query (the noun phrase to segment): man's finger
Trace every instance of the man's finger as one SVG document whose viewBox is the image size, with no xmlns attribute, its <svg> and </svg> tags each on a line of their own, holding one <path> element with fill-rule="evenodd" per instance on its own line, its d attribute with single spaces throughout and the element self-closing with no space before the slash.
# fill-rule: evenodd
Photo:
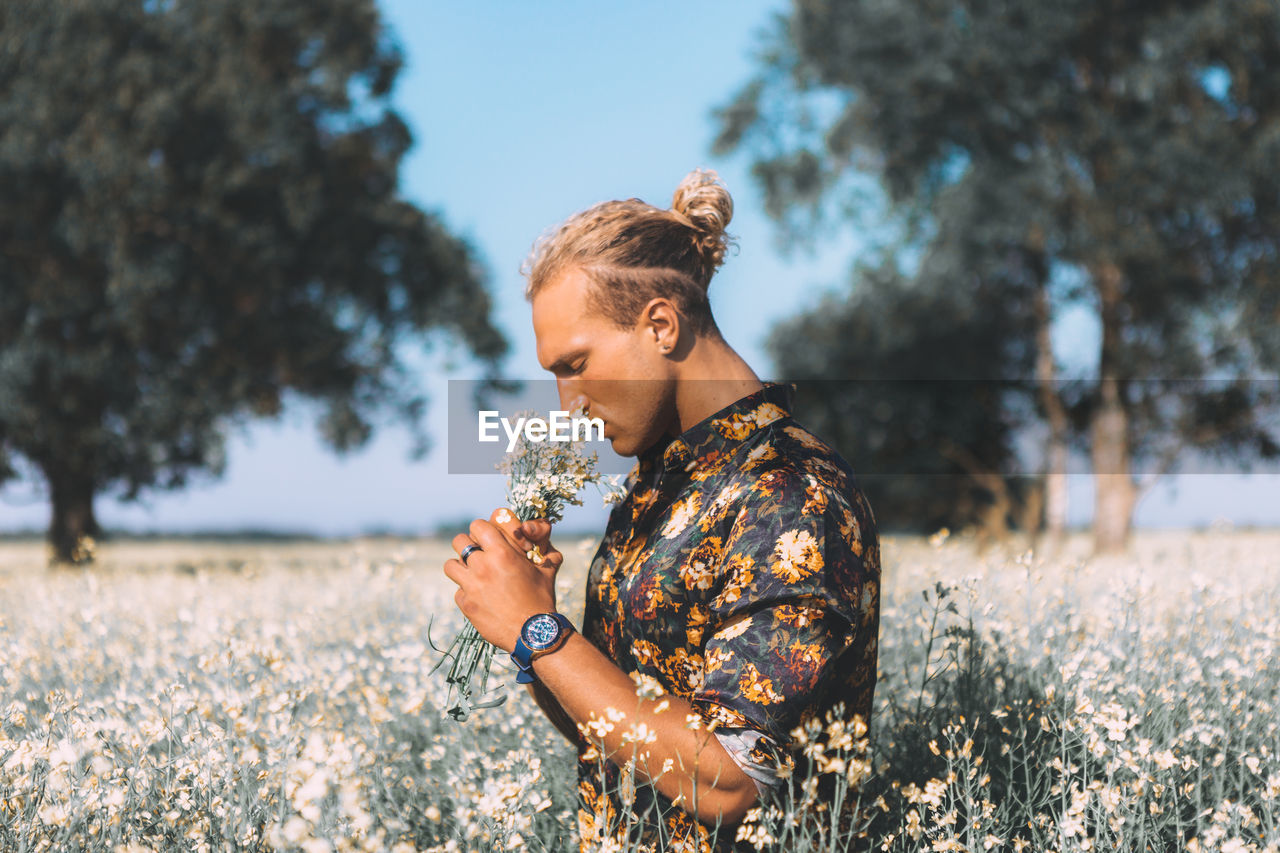
<svg viewBox="0 0 1280 853">
<path fill-rule="evenodd" d="M 522 525 L 523 534 L 535 543 L 545 547 L 550 545 L 549 539 L 552 528 L 551 524 L 543 519 L 536 519 L 524 522 Z"/>
<path fill-rule="evenodd" d="M 470 530 L 471 538 L 485 550 L 494 552 L 495 555 L 504 549 L 513 552 L 524 554 L 511 543 L 503 532 L 493 524 L 483 519 L 476 519 L 471 523 Z"/>
<path fill-rule="evenodd" d="M 462 584 L 469 576 L 466 568 L 460 559 L 453 558 L 448 560 L 444 564 L 444 572 L 447 577 L 461 588 Z"/>
<path fill-rule="evenodd" d="M 534 519 L 523 524 L 522 529 L 527 537 L 544 555 L 548 555 L 557 550 L 550 540 L 552 525 L 544 519 Z M 555 565 L 558 569 L 559 562 Z"/>
<path fill-rule="evenodd" d="M 460 555 L 465 548 L 471 544 L 474 544 L 472 537 L 468 534 L 457 534 L 451 541 L 451 546 L 456 554 Z"/>
<path fill-rule="evenodd" d="M 536 519 L 522 523 L 522 531 L 536 546 L 543 558 L 538 567 L 552 575 L 556 574 L 563 563 L 563 554 L 550 543 L 550 534 L 553 526 L 544 519 Z"/>
<path fill-rule="evenodd" d="M 522 551 L 526 551 L 533 547 L 534 541 L 525 533 L 521 521 L 506 507 L 495 510 L 490 517 L 490 522 L 504 532 L 513 546 Z"/>
</svg>

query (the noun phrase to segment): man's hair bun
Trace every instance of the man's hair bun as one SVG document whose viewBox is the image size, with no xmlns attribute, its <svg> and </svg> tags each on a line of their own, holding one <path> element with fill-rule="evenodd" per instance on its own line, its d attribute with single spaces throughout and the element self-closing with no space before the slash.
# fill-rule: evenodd
<svg viewBox="0 0 1280 853">
<path fill-rule="evenodd" d="M 699 169 L 689 173 L 677 186 L 670 209 L 662 209 L 636 198 L 601 202 L 576 214 L 536 242 L 532 254 L 523 269 L 529 280 L 525 295 L 531 300 L 566 269 L 576 268 L 590 275 L 593 285 L 590 297 L 598 310 L 622 328 L 632 328 L 645 305 L 658 296 L 672 300 L 695 332 L 717 334 L 707 293 L 711 279 L 724 260 L 731 240 L 725 229 L 733 215 L 733 200 L 714 171 Z"/>
<path fill-rule="evenodd" d="M 696 169 L 685 176 L 677 187 L 673 196 L 671 210 L 681 218 L 687 221 L 696 233 L 695 243 L 704 260 L 708 273 L 706 277 L 722 264 L 731 239 L 725 231 L 733 216 L 732 198 L 715 171 L 708 169 Z"/>
</svg>

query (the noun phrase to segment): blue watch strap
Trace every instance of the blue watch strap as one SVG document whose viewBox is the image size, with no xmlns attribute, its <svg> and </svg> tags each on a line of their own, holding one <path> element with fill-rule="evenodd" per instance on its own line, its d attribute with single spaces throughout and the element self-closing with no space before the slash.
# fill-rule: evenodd
<svg viewBox="0 0 1280 853">
<path fill-rule="evenodd" d="M 516 682 L 522 684 L 533 683 L 537 678 L 533 675 L 531 658 L 532 652 L 521 638 L 517 640 L 515 647 L 510 656 L 517 666 Z"/>
</svg>

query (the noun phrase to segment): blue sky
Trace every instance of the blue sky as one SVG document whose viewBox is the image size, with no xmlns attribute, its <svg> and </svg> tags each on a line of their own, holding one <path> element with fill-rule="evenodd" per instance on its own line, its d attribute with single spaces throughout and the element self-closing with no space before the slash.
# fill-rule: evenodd
<svg viewBox="0 0 1280 853">
<path fill-rule="evenodd" d="M 810 305 L 824 289 L 841 287 L 847 266 L 860 247 L 852 231 L 826 235 L 817 252 L 785 252 L 765 215 L 745 157 L 712 157 L 713 108 L 724 103 L 751 74 L 758 34 L 785 3 L 761 0 L 624 3 L 425 2 L 421 0 L 383 0 L 381 5 L 408 58 L 394 100 L 417 137 L 402 172 L 404 194 L 442 218 L 476 247 L 490 272 L 497 321 L 514 345 L 504 373 L 515 378 L 546 378 L 538 368 L 519 268 L 536 236 L 563 218 L 600 200 L 636 196 L 665 207 L 679 179 L 695 166 L 717 168 L 735 199 L 734 232 L 740 245 L 711 285 L 712 308 L 727 339 L 763 377 L 773 375 L 761 343 L 772 321 Z M 98 514 L 107 526 L 176 530 L 258 527 L 299 529 L 344 536 L 382 527 L 411 533 L 488 511 L 503 499 L 499 476 L 449 476 L 443 435 L 447 379 L 439 351 L 421 355 L 422 380 L 432 402 L 427 425 L 440 438 L 426 460 L 411 462 L 404 432 L 387 427 L 362 451 L 340 459 L 322 449 L 305 406 L 232 437 L 227 476 L 177 494 L 157 494 L 134 506 L 100 498 Z M 1138 507 L 1139 525 L 1206 524 L 1220 517 L 1242 523 L 1280 523 L 1279 476 L 1196 475 L 1159 485 Z M 0 493 L 0 528 L 42 527 L 48 511 L 29 489 L 18 487 Z M 1070 359 L 1086 359 L 1094 334 L 1087 319 L 1077 317 L 1057 330 L 1059 348 Z M 567 516 L 566 527 L 602 527 L 605 515 L 592 495 L 588 506 Z M 1073 477 L 1072 519 L 1080 523 L 1089 515 L 1089 477 Z M 453 378 L 472 376 L 465 363 Z"/>
</svg>

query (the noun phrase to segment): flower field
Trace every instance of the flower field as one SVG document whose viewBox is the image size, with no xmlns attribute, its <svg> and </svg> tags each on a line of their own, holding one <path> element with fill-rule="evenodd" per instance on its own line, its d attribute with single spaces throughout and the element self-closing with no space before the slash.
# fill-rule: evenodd
<svg viewBox="0 0 1280 853">
<path fill-rule="evenodd" d="M 46 570 L 40 545 L 0 544 L 0 851 L 276 851 L 577 850 L 572 752 L 503 668 L 494 676 L 511 698 L 458 724 L 444 715 L 447 688 L 427 636 L 443 646 L 461 625 L 439 566 L 451 552 L 443 542 L 368 541 L 290 545 L 106 544 L 91 571 Z M 789 823 L 786 806 L 761 807 L 740 830 L 744 840 L 794 849 L 1109 851 L 1280 851 L 1280 582 L 1280 532 L 1142 532 L 1127 558 L 1087 559 L 1088 541 L 1073 538 L 1057 555 L 976 550 L 967 540 L 885 538 L 880 668 L 870 746 L 858 772 L 857 819 L 842 836 L 819 843 Z M 563 611 L 580 616 L 582 580 L 594 541 L 557 541 L 568 559 L 561 578 Z"/>
</svg>

